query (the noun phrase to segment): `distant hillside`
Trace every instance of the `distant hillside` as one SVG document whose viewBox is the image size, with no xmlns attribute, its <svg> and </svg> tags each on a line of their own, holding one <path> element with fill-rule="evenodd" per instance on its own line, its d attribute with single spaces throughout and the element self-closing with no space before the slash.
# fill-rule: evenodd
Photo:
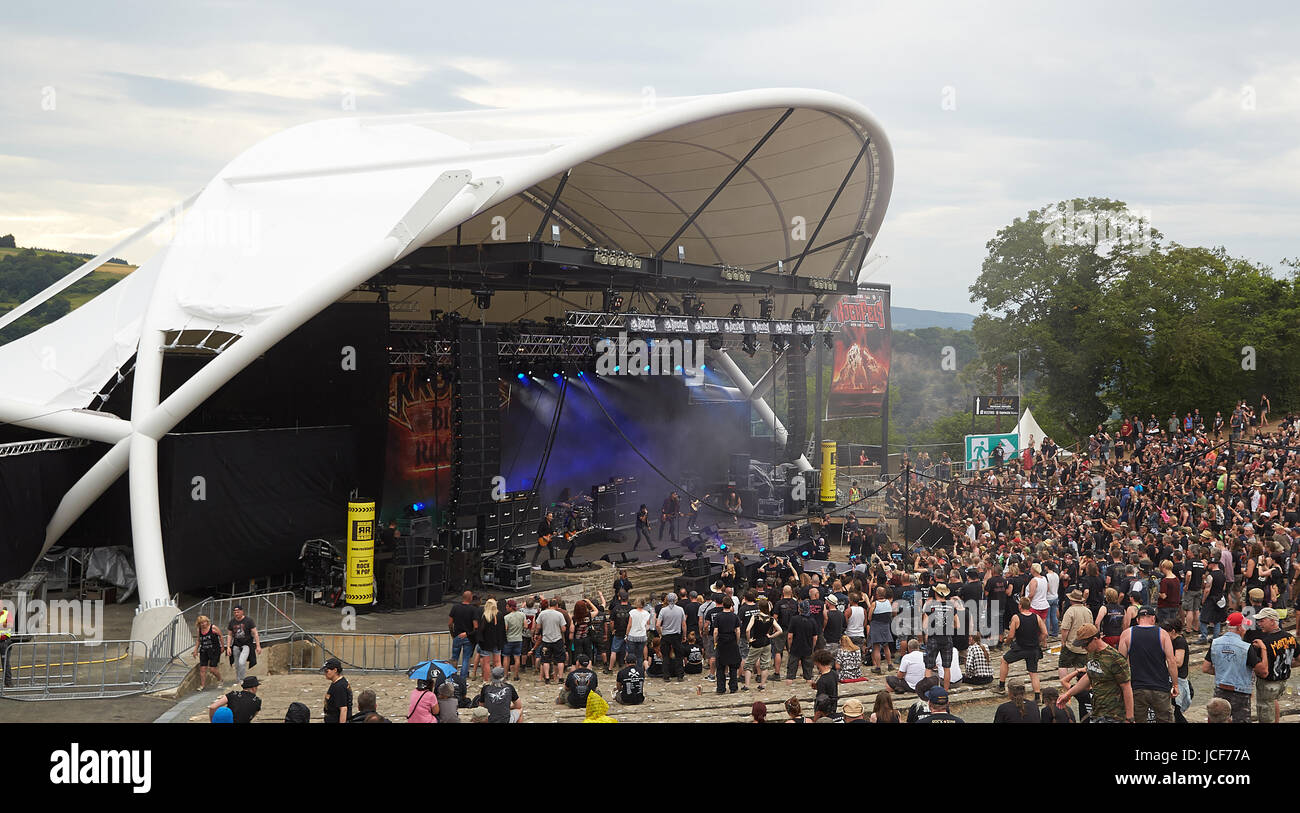
<svg viewBox="0 0 1300 813">
<path fill-rule="evenodd" d="M 892 329 L 897 330 L 910 330 L 934 327 L 947 328 L 955 330 L 971 330 L 974 318 L 971 314 L 914 309 L 896 306 L 891 306 Z"/>
<path fill-rule="evenodd" d="M 13 236 L 5 235 L 0 238 L 0 315 L 9 311 L 84 264 L 90 255 L 13 246 Z M 0 345 L 27 334 L 60 317 L 110 287 L 136 267 L 119 262 L 105 264 L 0 331 Z"/>
</svg>

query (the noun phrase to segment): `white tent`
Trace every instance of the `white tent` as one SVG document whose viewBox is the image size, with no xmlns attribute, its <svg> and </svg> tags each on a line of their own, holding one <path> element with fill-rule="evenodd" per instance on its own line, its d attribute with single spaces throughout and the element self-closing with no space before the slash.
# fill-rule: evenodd
<svg viewBox="0 0 1300 813">
<path fill-rule="evenodd" d="M 505 234 L 506 241 L 552 240 L 552 234 L 530 234 L 544 223 L 560 225 L 559 243 L 576 247 L 606 247 L 644 256 L 676 256 L 678 247 L 696 262 L 762 271 L 784 258 L 788 274 L 854 280 L 884 218 L 893 182 L 893 156 L 887 135 L 866 107 L 839 95 L 806 89 L 765 89 L 709 96 L 561 110 L 496 110 L 375 118 L 334 119 L 297 126 L 269 138 L 239 155 L 190 200 L 175 235 L 131 275 L 68 315 L 0 349 L 0 421 L 107 444 L 108 451 L 63 497 L 46 530 L 45 547 L 51 546 L 116 479 L 129 472 L 132 532 L 142 616 L 170 604 L 160 526 L 157 456 L 159 440 L 235 374 L 320 311 L 421 247 L 482 244 Z M 216 357 L 164 399 L 159 396 L 164 351 L 187 346 L 211 351 Z M 151 229 L 147 227 L 0 320 L 0 327 L 90 271 Z M 134 367 L 129 421 L 101 411 L 107 394 Z M 148 622 L 134 636 L 151 638 Z"/>
<path fill-rule="evenodd" d="M 1044 432 L 1034 418 L 1031 411 L 1027 408 L 1019 420 L 1016 431 L 1019 437 L 1019 449 L 1023 450 L 1032 447 L 1036 450 L 1041 444 L 1044 437 Z"/>
</svg>

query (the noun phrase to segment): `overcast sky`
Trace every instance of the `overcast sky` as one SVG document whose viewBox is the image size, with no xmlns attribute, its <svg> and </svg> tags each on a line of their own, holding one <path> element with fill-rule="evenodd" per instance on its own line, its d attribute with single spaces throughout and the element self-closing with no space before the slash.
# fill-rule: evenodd
<svg viewBox="0 0 1300 813">
<path fill-rule="evenodd" d="M 0 65 L 0 234 L 14 232 L 20 245 L 98 252 L 199 188 L 239 152 L 278 130 L 310 120 L 340 116 L 343 93 L 353 93 L 359 115 L 639 97 L 647 85 L 661 98 L 780 85 L 832 90 L 865 103 L 889 132 L 897 159 L 893 199 L 874 250 L 890 258 L 872 280 L 893 284 L 896 305 L 975 313 L 968 294 L 994 232 L 1029 210 L 1070 196 L 1124 199 L 1172 240 L 1191 245 L 1224 245 L 1230 253 L 1269 265 L 1295 255 L 1300 192 L 1300 12 L 1285 4 L 1262 5 L 1257 16 L 1228 3 L 957 4 L 741 3 L 394 2 L 189 0 L 183 3 L 13 0 L 5 4 Z"/>
</svg>

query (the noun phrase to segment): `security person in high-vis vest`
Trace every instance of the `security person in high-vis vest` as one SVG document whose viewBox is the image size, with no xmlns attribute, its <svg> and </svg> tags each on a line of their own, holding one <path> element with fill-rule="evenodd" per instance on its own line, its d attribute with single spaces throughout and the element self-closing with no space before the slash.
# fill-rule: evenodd
<svg viewBox="0 0 1300 813">
<path fill-rule="evenodd" d="M 0 607 L 0 658 L 3 662 L 4 680 L 4 687 L 12 686 L 8 652 L 9 647 L 12 642 L 14 629 L 12 612 L 8 608 Z"/>
</svg>

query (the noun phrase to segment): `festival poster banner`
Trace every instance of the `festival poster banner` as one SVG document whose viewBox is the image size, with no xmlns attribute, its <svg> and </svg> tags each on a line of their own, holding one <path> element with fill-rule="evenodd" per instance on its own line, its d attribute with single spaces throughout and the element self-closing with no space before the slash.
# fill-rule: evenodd
<svg viewBox="0 0 1300 813">
<path fill-rule="evenodd" d="M 830 318 L 841 323 L 840 331 L 835 336 L 831 386 L 827 397 L 826 419 L 881 416 L 887 386 L 890 363 L 890 312 L 888 291 L 861 289 L 857 295 L 841 298 L 833 310 Z"/>
<path fill-rule="evenodd" d="M 386 466 L 381 522 L 401 516 L 405 508 L 421 501 L 431 509 L 445 504 L 450 493 L 452 477 L 452 386 L 438 375 L 429 381 L 422 367 L 411 367 L 390 373 Z"/>
</svg>

